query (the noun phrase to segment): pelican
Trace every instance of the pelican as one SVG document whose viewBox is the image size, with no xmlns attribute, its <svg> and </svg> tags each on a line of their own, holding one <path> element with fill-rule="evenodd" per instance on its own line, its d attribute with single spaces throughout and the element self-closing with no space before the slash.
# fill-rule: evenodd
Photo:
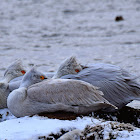
<svg viewBox="0 0 140 140">
<path fill-rule="evenodd" d="M 66 75 L 72 74 L 76 74 L 82 70 L 82 66 L 78 63 L 75 56 L 72 56 L 68 58 L 61 63 L 57 71 L 52 78 L 56 79 Z"/>
<path fill-rule="evenodd" d="M 94 64 L 87 66 L 82 66 L 81 64 L 82 70 L 80 70 L 75 74 L 70 74 L 62 76 L 61 79 L 70 79 L 81 80 L 89 83 L 100 88 L 98 89 L 101 90 L 103 93 L 104 95 L 102 96 L 112 104 L 118 107 L 118 109 L 120 109 L 127 104 L 133 100 L 140 100 L 140 84 L 137 83 L 135 78 L 126 71 L 117 66 L 109 64 L 104 64 L 100 63 L 102 64 Z M 112 110 L 105 110 L 108 111 L 116 111 L 112 108 L 106 108 Z M 67 66 L 67 72 L 69 68 Z M 65 67 L 63 64 L 62 68 Z M 75 60 L 76 62 L 76 57 Z"/>
<path fill-rule="evenodd" d="M 75 57 L 76 56 L 72 56 L 68 58 L 61 63 L 57 71 L 55 72 L 57 73 L 51 73 L 53 72 L 47 73 L 45 73 L 46 77 L 48 78 L 52 78 L 54 79 L 59 78 L 65 75 L 71 74 L 75 74 L 83 69 L 82 68 L 81 66 L 77 61 Z M 21 77 L 17 77 L 10 81 L 9 85 L 10 89 L 10 91 L 12 91 L 18 88 L 19 88 L 21 81 L 23 77 L 24 76 L 19 76 Z"/>
<path fill-rule="evenodd" d="M 21 61 L 20 60 L 16 60 L 18 61 L 13 62 L 6 70 L 4 74 L 4 76 L 2 80 L 0 82 L 0 109 L 8 107 L 7 106 L 7 98 L 10 92 L 9 84 L 9 80 L 10 81 L 16 77 L 26 74 L 24 73 L 26 72 L 22 65 Z"/>
<path fill-rule="evenodd" d="M 19 88 L 11 92 L 8 97 L 7 102 L 8 107 L 12 114 L 16 116 L 17 117 L 21 117 L 25 116 L 32 115 L 44 112 L 51 112 L 62 111 L 73 112 L 77 114 L 83 114 L 98 110 L 104 108 L 116 108 L 114 105 L 110 104 L 107 100 L 102 97 L 103 93 L 96 87 L 90 84 L 83 81 L 74 80 L 68 79 L 46 79 L 45 75 L 39 72 L 34 68 L 25 74 L 23 78 Z"/>
</svg>

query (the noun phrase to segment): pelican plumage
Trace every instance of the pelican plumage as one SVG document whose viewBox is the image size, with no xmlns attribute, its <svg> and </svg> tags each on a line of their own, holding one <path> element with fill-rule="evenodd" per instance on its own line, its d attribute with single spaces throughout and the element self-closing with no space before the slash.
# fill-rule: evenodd
<svg viewBox="0 0 140 140">
<path fill-rule="evenodd" d="M 26 71 L 25 70 L 23 66 L 21 61 L 20 60 L 16 60 L 18 61 L 13 62 L 6 70 L 4 74 L 4 76 L 2 80 L 0 82 L 0 109 L 8 107 L 7 106 L 7 98 L 10 92 L 9 82 L 13 79 L 19 76 L 24 75 Z"/>
<path fill-rule="evenodd" d="M 104 108 L 116 108 L 114 105 L 110 104 L 107 100 L 102 97 L 103 93 L 96 87 L 86 82 L 82 81 L 66 79 L 49 79 L 43 80 L 47 77 L 35 69 L 31 69 L 30 71 L 26 73 L 23 79 L 19 88 L 11 92 L 7 100 L 8 107 L 12 114 L 16 116 L 16 117 L 20 117 L 28 115 L 32 115 L 44 112 L 53 112 L 60 111 L 73 112 L 77 114 L 83 114 L 98 110 Z"/>
</svg>

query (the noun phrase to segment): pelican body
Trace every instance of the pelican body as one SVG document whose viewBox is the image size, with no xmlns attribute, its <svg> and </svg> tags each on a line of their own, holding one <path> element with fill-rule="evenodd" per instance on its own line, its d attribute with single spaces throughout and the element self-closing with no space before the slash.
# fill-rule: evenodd
<svg viewBox="0 0 140 140">
<path fill-rule="evenodd" d="M 87 66 L 77 74 L 71 74 L 60 77 L 63 79 L 70 79 L 81 80 L 89 83 L 100 88 L 98 89 L 101 90 L 103 93 L 104 95 L 102 96 L 112 104 L 116 106 L 120 109 L 121 108 L 133 100 L 140 100 L 140 86 L 132 76 L 128 72 L 123 70 L 117 66 L 116 66 L 109 64 L 94 64 Z M 110 111 L 116 111 L 114 110 L 107 110 Z"/>
<path fill-rule="evenodd" d="M 34 74 L 36 75 L 40 75 L 36 70 L 32 70 L 25 74 L 25 75 L 23 79 L 19 88 L 11 92 L 7 100 L 8 107 L 12 114 L 16 116 L 16 117 L 20 117 L 30 115 L 32 115 L 44 112 L 51 112 L 60 111 L 73 112 L 77 114 L 83 114 L 87 113 L 104 108 L 117 108 L 111 104 L 105 99 L 102 96 L 102 92 L 95 87 L 90 84 L 83 81 L 74 80 L 66 79 L 52 79 L 42 80 L 42 82 L 36 81 L 38 79 L 37 76 L 33 76 Z"/>
<path fill-rule="evenodd" d="M 15 78 L 24 74 L 25 73 L 25 69 L 24 69 L 22 64 L 20 60 L 16 60 L 18 61 L 13 62 L 6 70 L 4 74 L 3 80 L 0 81 L 0 109 L 8 107 L 7 106 L 7 98 L 10 92 L 9 83 L 11 80 Z"/>
</svg>

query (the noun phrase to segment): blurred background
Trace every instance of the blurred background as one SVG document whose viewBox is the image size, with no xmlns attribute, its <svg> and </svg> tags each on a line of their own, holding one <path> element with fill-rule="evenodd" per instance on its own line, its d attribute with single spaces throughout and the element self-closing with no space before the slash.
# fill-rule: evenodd
<svg viewBox="0 0 140 140">
<path fill-rule="evenodd" d="M 44 72 L 51 71 L 55 71 L 61 62 L 66 58 L 72 55 L 76 56 L 80 63 L 84 64 L 93 63 L 108 63 L 117 65 L 127 70 L 136 75 L 140 75 L 140 0 L 70 0 L 5 0 L 1 0 L 0 3 L 0 78 L 3 74 L 5 69 L 16 59 L 21 59 L 27 68 L 30 68 L 33 64 L 37 65 L 38 69 Z"/>
</svg>

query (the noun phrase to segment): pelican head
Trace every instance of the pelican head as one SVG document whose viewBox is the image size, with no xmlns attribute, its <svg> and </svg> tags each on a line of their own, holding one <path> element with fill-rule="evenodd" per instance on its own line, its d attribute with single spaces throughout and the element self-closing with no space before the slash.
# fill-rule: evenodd
<svg viewBox="0 0 140 140">
<path fill-rule="evenodd" d="M 26 72 L 26 71 L 23 66 L 21 60 L 17 60 L 11 64 L 5 71 L 4 76 L 4 80 L 6 80 L 8 82 L 17 77 L 24 75 Z"/>
<path fill-rule="evenodd" d="M 38 71 L 37 71 L 35 67 L 32 68 L 32 69 L 25 74 L 22 80 L 20 87 L 26 87 L 27 88 L 32 85 L 36 83 L 38 83 L 48 78 L 42 73 Z"/>
<path fill-rule="evenodd" d="M 81 66 L 77 61 L 75 56 L 71 56 L 71 57 L 67 59 L 63 62 L 61 64 L 56 73 L 53 77 L 54 78 L 59 78 L 65 75 L 72 74 L 76 74 L 82 70 L 82 67 Z"/>
</svg>

